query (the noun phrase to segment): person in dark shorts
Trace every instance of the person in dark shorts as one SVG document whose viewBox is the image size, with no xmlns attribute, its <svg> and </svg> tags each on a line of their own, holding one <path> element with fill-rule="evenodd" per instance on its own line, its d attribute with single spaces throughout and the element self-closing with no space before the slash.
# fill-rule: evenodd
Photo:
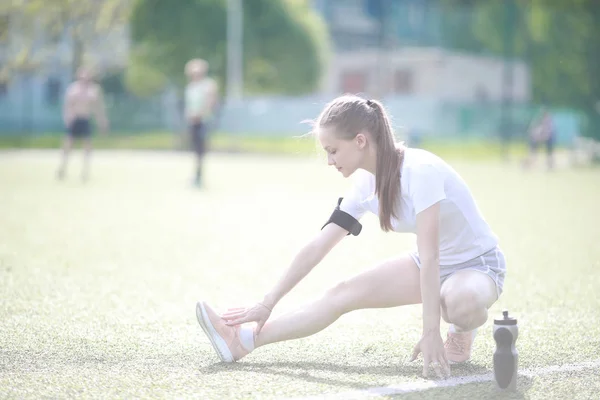
<svg viewBox="0 0 600 400">
<path fill-rule="evenodd" d="M 67 127 L 68 135 L 75 139 L 82 139 L 89 138 L 92 132 L 91 127 L 90 118 L 83 118 L 79 117 L 72 121 L 70 125 Z"/>
<path fill-rule="evenodd" d="M 63 119 L 66 129 L 66 134 L 62 149 L 62 157 L 57 174 L 58 178 L 62 180 L 65 177 L 69 154 L 75 140 L 79 140 L 83 141 L 84 151 L 84 161 L 82 173 L 82 180 L 86 181 L 89 177 L 91 150 L 92 152 L 92 133 L 91 118 L 94 117 L 102 133 L 107 132 L 108 124 L 102 90 L 99 85 L 93 82 L 91 72 L 85 68 L 79 68 L 77 76 L 77 80 L 70 85 L 67 90 L 63 107 Z"/>
<path fill-rule="evenodd" d="M 196 166 L 194 184 L 199 187 L 202 185 L 202 170 L 204 157 L 207 150 L 207 139 L 208 125 L 213 118 L 214 110 L 216 105 L 217 89 L 217 85 L 214 80 L 206 76 L 208 68 L 208 64 L 205 60 L 199 59 L 193 59 L 188 62 L 185 67 L 185 72 L 188 79 L 188 84 L 185 90 L 185 116 L 192 144 L 193 150 L 196 156 Z"/>
<path fill-rule="evenodd" d="M 529 131 L 529 154 L 524 162 L 524 166 L 527 168 L 531 167 L 535 159 L 536 154 L 540 146 L 544 146 L 546 148 L 547 158 L 547 165 L 548 169 L 552 169 L 554 166 L 554 152 L 556 137 L 556 132 L 551 113 L 547 109 L 542 111 L 541 117 L 533 122 Z"/>
<path fill-rule="evenodd" d="M 206 143 L 207 127 L 205 123 L 199 121 L 191 123 L 189 127 L 190 131 L 193 149 L 196 154 L 201 157 L 206 153 L 207 147 Z M 199 181 L 201 169 L 199 165 L 197 169 L 196 179 Z"/>
</svg>

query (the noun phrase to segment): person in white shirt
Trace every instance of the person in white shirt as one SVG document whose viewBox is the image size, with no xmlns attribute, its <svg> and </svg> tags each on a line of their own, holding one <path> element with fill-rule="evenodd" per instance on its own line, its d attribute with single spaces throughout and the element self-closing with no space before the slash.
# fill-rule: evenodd
<svg viewBox="0 0 600 400">
<path fill-rule="evenodd" d="M 195 186 L 201 186 L 203 161 L 207 148 L 206 144 L 208 131 L 208 124 L 213 117 L 214 110 L 216 105 L 218 90 L 216 82 L 212 79 L 206 76 L 208 69 L 208 64 L 205 60 L 199 59 L 193 59 L 188 61 L 185 67 L 185 72 L 188 79 L 188 83 L 185 89 L 185 116 L 193 148 L 196 155 L 196 168 L 194 182 Z"/>
<path fill-rule="evenodd" d="M 328 164 L 334 166 L 343 176 L 356 178 L 353 188 L 341 201 L 321 231 L 298 252 L 291 265 L 263 300 L 250 307 L 231 309 L 219 316 L 205 301 L 198 302 L 196 308 L 197 318 L 221 359 L 227 362 L 237 361 L 256 348 L 267 344 L 309 336 L 324 329 L 345 313 L 358 309 L 391 307 L 422 303 L 423 317 L 422 339 L 415 345 L 412 360 L 423 354 L 423 376 L 428 377 L 430 367 L 442 378 L 450 375 L 450 363 L 468 361 L 476 329 L 487 321 L 489 307 L 496 302 L 502 291 L 506 270 L 504 255 L 498 246 L 498 239 L 486 222 L 465 182 L 454 169 L 437 156 L 425 150 L 409 148 L 395 142 L 389 119 L 382 103 L 353 96 L 341 96 L 327 105 L 315 123 L 315 133 L 328 156 Z M 270 319 L 272 310 L 281 299 L 309 273 L 341 239 L 350 234 L 358 235 L 361 231 L 360 219 L 367 211 L 379 216 L 380 226 L 385 231 L 416 233 L 417 251 L 388 260 L 331 288 L 319 299 L 294 311 Z M 450 324 L 447 340 L 443 342 L 440 331 L 441 317 Z"/>
</svg>

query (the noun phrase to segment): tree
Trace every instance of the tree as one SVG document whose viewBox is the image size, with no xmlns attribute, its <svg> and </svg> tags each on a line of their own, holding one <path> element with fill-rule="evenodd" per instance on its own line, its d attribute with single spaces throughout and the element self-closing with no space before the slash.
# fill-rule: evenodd
<svg viewBox="0 0 600 400">
<path fill-rule="evenodd" d="M 4 39 L 5 58 L 2 72 L 6 75 L 18 70 L 36 70 L 50 54 L 56 53 L 62 38 L 69 38 L 72 44 L 72 53 L 69 60 L 73 71 L 83 64 L 92 47 L 97 45 L 108 34 L 119 28 L 124 28 L 128 20 L 133 0 L 13 0 L 0 2 L 0 16 L 3 16 L 5 28 L 0 27 L 0 41 Z"/>
<path fill-rule="evenodd" d="M 124 82 L 128 91 L 139 97 L 150 97 L 160 93 L 166 87 L 168 80 L 166 76 L 150 61 L 146 47 L 142 46 L 138 46 L 131 52 L 127 66 L 125 70 Z"/>
<path fill-rule="evenodd" d="M 309 93 L 317 87 L 327 62 L 327 39 L 325 25 L 306 1 L 295 0 L 254 0 L 244 3 L 243 27 L 243 39 L 245 91 L 251 93 L 273 93 L 296 94 Z M 143 59 L 179 86 L 183 85 L 183 67 L 190 58 L 200 57 L 206 59 L 222 88 L 226 85 L 226 27 L 227 9 L 225 0 L 137 0 L 131 20 L 132 36 L 135 46 L 142 46 L 146 49 Z"/>
<path fill-rule="evenodd" d="M 467 50 L 484 50 L 500 55 L 504 55 L 507 35 L 513 35 L 515 56 L 525 59 L 531 69 L 534 101 L 551 106 L 575 108 L 584 112 L 588 118 L 587 134 L 600 139 L 600 115 L 598 111 L 598 102 L 600 98 L 600 77 L 597 72 L 600 67 L 600 6 L 596 0 L 575 0 L 564 2 L 551 0 L 507 1 L 484 0 L 469 3 L 474 15 L 471 24 L 464 27 L 476 41 L 470 44 Z M 465 3 L 465 0 L 443 0 L 443 4 L 449 10 Z M 511 28 L 503 17 L 509 10 L 505 7 L 512 3 L 513 7 Z M 457 40 L 452 39 L 452 32 L 448 32 L 452 44 L 456 44 L 463 35 L 456 35 Z"/>
</svg>

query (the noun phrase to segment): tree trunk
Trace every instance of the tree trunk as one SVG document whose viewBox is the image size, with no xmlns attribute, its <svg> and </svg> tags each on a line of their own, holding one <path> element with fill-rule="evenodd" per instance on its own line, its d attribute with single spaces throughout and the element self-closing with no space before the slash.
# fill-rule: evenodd
<svg viewBox="0 0 600 400">
<path fill-rule="evenodd" d="M 84 50 L 84 46 L 83 43 L 77 34 L 72 34 L 72 48 L 71 71 L 72 77 L 76 77 L 78 69 L 82 66 Z"/>
</svg>

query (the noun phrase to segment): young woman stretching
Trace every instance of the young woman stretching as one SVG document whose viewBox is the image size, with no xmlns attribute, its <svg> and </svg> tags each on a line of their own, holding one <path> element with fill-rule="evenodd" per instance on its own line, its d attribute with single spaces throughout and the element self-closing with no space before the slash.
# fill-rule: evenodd
<svg viewBox="0 0 600 400">
<path fill-rule="evenodd" d="M 380 102 L 344 95 L 328 104 L 315 123 L 315 133 L 328 156 L 328 164 L 334 166 L 345 178 L 353 175 L 356 179 L 353 189 L 342 199 L 321 231 L 301 249 L 275 286 L 262 300 L 251 307 L 231 309 L 219 316 L 204 300 L 197 303 L 196 312 L 198 320 L 221 359 L 226 362 L 235 362 L 258 347 L 281 341 L 302 338 L 321 331 L 347 312 L 360 309 L 392 307 L 422 303 L 423 321 L 422 337 L 414 348 L 412 359 L 423 353 L 423 375 L 427 378 L 430 366 L 440 378 L 450 376 L 450 364 L 469 360 L 476 329 L 487 321 L 489 308 L 498 298 L 502 290 L 506 269 L 504 256 L 498 245 L 498 240 L 484 219 L 465 181 L 443 160 L 429 152 L 396 144 L 386 111 Z M 378 215 L 381 228 L 385 231 L 416 233 L 417 251 L 388 260 L 333 287 L 317 300 L 285 314 L 270 319 L 273 307 L 293 288 L 348 234 L 358 235 L 362 229 L 359 220 L 367 211 Z M 445 344 L 440 333 L 440 318 L 451 324 Z"/>
</svg>

